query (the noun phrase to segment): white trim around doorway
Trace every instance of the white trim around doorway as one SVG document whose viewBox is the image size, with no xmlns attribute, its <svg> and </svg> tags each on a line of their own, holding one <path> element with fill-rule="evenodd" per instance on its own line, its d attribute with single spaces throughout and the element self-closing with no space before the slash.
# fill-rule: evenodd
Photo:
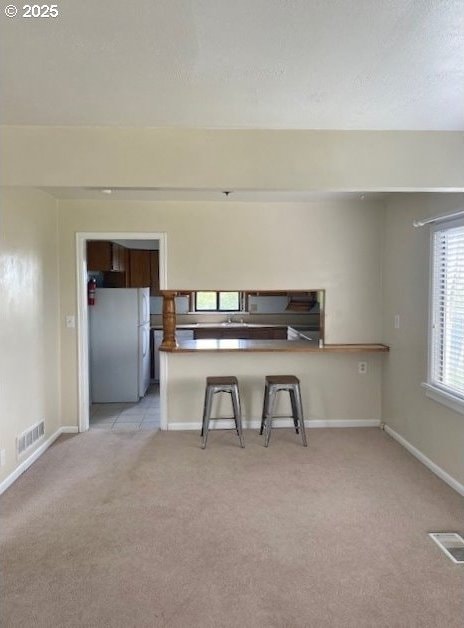
<svg viewBox="0 0 464 628">
<path fill-rule="evenodd" d="M 76 270 L 77 292 L 77 342 L 78 364 L 78 428 L 80 433 L 89 430 L 89 354 L 88 321 L 87 290 L 87 269 L 86 244 L 88 240 L 159 240 L 159 268 L 160 290 L 167 289 L 167 234 L 150 232 L 76 232 Z M 160 376 L 160 429 L 167 430 L 167 385 L 168 371 L 167 360 L 163 360 Z"/>
</svg>

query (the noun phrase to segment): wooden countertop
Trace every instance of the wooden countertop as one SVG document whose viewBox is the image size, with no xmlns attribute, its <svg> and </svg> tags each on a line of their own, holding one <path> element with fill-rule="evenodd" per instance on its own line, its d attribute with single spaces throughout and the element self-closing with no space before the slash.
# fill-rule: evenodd
<svg viewBox="0 0 464 628">
<path fill-rule="evenodd" d="M 389 352 L 389 347 L 382 344 L 327 344 L 320 348 L 317 342 L 305 341 L 269 340 L 220 339 L 204 339 L 200 340 L 193 340 L 179 341 L 177 348 L 167 351 L 174 353 L 180 353 L 230 351 L 269 352 L 303 352 L 326 353 L 352 353 L 375 352 Z M 165 349 L 159 349 L 165 351 Z"/>
<path fill-rule="evenodd" d="M 189 330 L 212 329 L 232 329 L 275 328 L 282 328 L 293 327 L 287 324 L 261 323 L 250 323 L 238 324 L 234 323 L 230 324 L 218 323 L 192 323 L 188 324 L 182 324 L 176 325 L 176 330 Z M 151 325 L 151 329 L 158 330 L 163 330 L 163 325 Z"/>
</svg>

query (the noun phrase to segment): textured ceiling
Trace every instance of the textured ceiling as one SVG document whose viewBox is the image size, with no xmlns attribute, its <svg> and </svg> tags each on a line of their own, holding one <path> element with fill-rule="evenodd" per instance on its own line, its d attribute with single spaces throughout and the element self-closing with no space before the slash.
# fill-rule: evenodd
<svg viewBox="0 0 464 628">
<path fill-rule="evenodd" d="M 0 16 L 1 123 L 8 124 L 158 126 L 253 128 L 464 130 L 464 0 L 216 0 L 62 0 L 58 3 L 60 15 L 55 19 Z"/>
</svg>

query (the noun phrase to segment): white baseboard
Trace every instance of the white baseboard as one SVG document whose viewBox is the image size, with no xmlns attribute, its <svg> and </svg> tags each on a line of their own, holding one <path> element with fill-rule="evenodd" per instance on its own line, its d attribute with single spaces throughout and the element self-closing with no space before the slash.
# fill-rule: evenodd
<svg viewBox="0 0 464 628">
<path fill-rule="evenodd" d="M 11 474 L 0 483 L 0 495 L 8 488 L 12 485 L 14 481 L 32 465 L 53 443 L 61 434 L 68 433 L 77 433 L 78 429 L 77 426 L 62 426 L 46 440 L 28 457 L 21 462 Z"/>
<path fill-rule="evenodd" d="M 342 428 L 365 427 L 380 427 L 380 420 L 375 419 L 369 420 L 313 420 L 309 419 L 305 421 L 305 428 Z M 167 429 L 170 431 L 200 431 L 202 426 L 201 422 L 169 422 Z M 232 420 L 228 419 L 210 419 L 210 429 L 225 429 L 230 428 L 233 424 Z M 244 429 L 259 429 L 261 424 L 261 419 L 252 419 L 250 420 L 242 420 L 242 425 Z M 279 428 L 282 427 L 293 427 L 293 423 L 291 419 L 279 419 L 277 418 L 273 420 L 273 427 Z"/>
<path fill-rule="evenodd" d="M 464 496 L 464 486 L 431 460 L 399 434 L 387 425 L 383 427 L 388 434 L 399 443 L 435 474 L 452 488 L 457 491 L 460 495 Z"/>
<path fill-rule="evenodd" d="M 64 434 L 72 434 L 79 433 L 79 430 L 77 426 L 62 426 L 59 431 L 59 434 L 57 435 Z"/>
</svg>

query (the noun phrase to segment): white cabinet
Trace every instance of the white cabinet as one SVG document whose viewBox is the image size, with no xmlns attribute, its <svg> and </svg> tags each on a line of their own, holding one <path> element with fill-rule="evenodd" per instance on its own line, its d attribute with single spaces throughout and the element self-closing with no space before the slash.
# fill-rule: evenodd
<svg viewBox="0 0 464 628">
<path fill-rule="evenodd" d="M 163 336 L 163 330 L 154 330 L 154 381 L 159 382 L 160 365 L 159 348 L 162 342 Z"/>
<path fill-rule="evenodd" d="M 159 348 L 162 343 L 163 335 L 163 330 L 154 330 L 154 381 L 159 383 L 160 375 L 160 355 Z M 194 340 L 194 334 L 193 330 L 182 329 L 180 330 L 176 330 L 176 335 L 178 343 L 179 342 L 187 340 Z"/>
</svg>

